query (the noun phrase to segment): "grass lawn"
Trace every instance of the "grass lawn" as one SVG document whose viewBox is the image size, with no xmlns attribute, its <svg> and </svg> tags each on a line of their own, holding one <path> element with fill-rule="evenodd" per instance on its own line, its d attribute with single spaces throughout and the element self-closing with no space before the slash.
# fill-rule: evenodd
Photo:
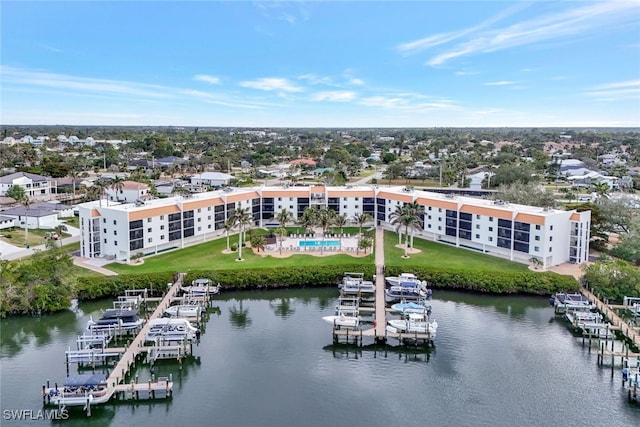
<svg viewBox="0 0 640 427">
<path fill-rule="evenodd" d="M 152 272 L 171 271 L 208 270 L 239 269 L 284 267 L 299 268 L 309 265 L 346 265 L 356 263 L 374 263 L 372 254 L 362 258 L 357 258 L 342 254 L 323 257 L 317 257 L 310 255 L 294 255 L 287 258 L 276 258 L 269 256 L 264 257 L 254 254 L 250 248 L 243 248 L 242 253 L 244 261 L 240 262 L 236 261 L 237 253 L 222 254 L 222 252 L 226 247 L 226 237 L 194 246 L 150 257 L 144 259 L 144 263 L 140 265 L 128 265 L 117 263 L 108 264 L 104 267 L 121 274 L 144 274 Z M 230 237 L 230 244 L 237 243 L 237 234 Z"/>
<path fill-rule="evenodd" d="M 62 218 L 61 219 L 64 223 L 76 228 L 78 228 L 80 227 L 79 222 L 79 217 L 77 216 L 72 216 L 74 217 Z"/>
<path fill-rule="evenodd" d="M 12 229 L 2 230 L 0 233 L 0 239 L 14 246 L 23 247 L 25 246 L 25 230 L 21 228 L 14 228 Z M 28 239 L 27 243 L 31 246 L 37 246 L 45 243 L 45 234 L 53 230 L 35 229 L 29 229 L 28 234 Z"/>
<path fill-rule="evenodd" d="M 462 269 L 493 269 L 501 271 L 522 272 L 527 270 L 529 266 L 526 265 L 495 257 L 471 250 L 463 249 L 441 243 L 436 243 L 431 241 L 414 238 L 414 247 L 423 251 L 416 254 L 411 254 L 409 259 L 403 259 L 404 249 L 394 247 L 398 242 L 398 236 L 395 232 L 385 231 L 385 264 L 388 266 L 418 265 L 423 266 L 446 267 L 450 267 Z"/>
</svg>

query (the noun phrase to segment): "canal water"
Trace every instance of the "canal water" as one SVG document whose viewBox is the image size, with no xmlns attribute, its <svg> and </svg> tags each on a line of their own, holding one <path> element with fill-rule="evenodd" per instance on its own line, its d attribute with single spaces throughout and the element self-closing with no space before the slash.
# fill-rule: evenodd
<svg viewBox="0 0 640 427">
<path fill-rule="evenodd" d="M 71 426 L 353 426 L 427 425 L 434 426 L 640 426 L 640 406 L 629 403 L 621 388 L 621 376 L 618 368 L 612 380 L 610 369 L 597 367 L 595 350 L 590 353 L 555 315 L 545 298 L 484 296 L 437 291 L 433 303 L 433 315 L 439 325 L 435 348 L 431 352 L 393 348 L 377 350 L 332 344 L 331 329 L 320 317 L 333 313 L 337 298 L 337 289 L 299 290 L 229 293 L 217 297 L 201 341 L 194 349 L 194 358 L 184 363 L 181 370 L 177 362 L 161 362 L 154 371 L 157 376 L 172 374 L 175 383 L 173 399 L 161 402 L 116 403 L 94 408 L 91 419 L 74 410 L 69 419 L 55 423 Z M 61 381 L 65 376 L 64 350 L 75 345 L 76 336 L 85 327 L 88 316 L 110 306 L 109 302 L 82 303 L 78 311 L 40 317 L 2 320 L 0 345 L 2 426 L 45 425 L 52 421 L 33 420 L 9 421 L 4 410 L 41 410 L 41 386 L 46 380 Z M 150 377 L 148 366 L 137 370 L 140 382 Z"/>
</svg>

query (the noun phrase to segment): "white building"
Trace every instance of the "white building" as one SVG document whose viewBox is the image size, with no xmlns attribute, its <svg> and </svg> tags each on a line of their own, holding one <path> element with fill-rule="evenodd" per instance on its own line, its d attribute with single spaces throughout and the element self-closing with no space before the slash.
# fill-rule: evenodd
<svg viewBox="0 0 640 427">
<path fill-rule="evenodd" d="M 110 186 L 105 190 L 108 200 L 122 202 L 134 202 L 137 200 L 143 200 L 151 197 L 150 188 L 147 184 L 127 180 L 122 182 L 122 189 L 116 189 Z"/>
<path fill-rule="evenodd" d="M 201 174 L 195 175 L 190 178 L 190 183 L 193 185 L 198 186 L 217 187 L 229 185 L 230 181 L 234 178 L 232 175 L 218 172 L 204 172 Z"/>
<path fill-rule="evenodd" d="M 25 172 L 17 172 L 12 174 L 0 177 L 0 196 L 5 196 L 8 189 L 14 186 L 21 186 L 24 190 L 26 195 L 32 199 L 44 199 L 51 195 L 56 193 L 57 187 L 56 181 L 47 177 Z"/>
<path fill-rule="evenodd" d="M 260 226 L 273 220 L 276 213 L 285 209 L 298 219 L 307 207 L 329 208 L 350 218 L 359 213 L 367 213 L 381 226 L 390 227 L 389 217 L 398 205 L 416 201 L 423 209 L 422 228 L 416 235 L 431 240 L 478 251 L 523 263 L 529 263 L 532 257 L 539 259 L 544 267 L 570 262 L 579 263 L 588 261 L 590 212 L 566 211 L 497 202 L 467 197 L 446 195 L 397 187 L 380 189 L 367 186 L 339 187 L 311 186 L 307 187 L 268 187 L 224 190 L 195 194 L 188 198 L 176 197 L 102 207 L 98 201 L 79 205 L 81 232 L 81 253 L 83 257 L 107 257 L 128 261 L 136 253 L 150 254 L 203 242 L 223 235 L 224 221 L 233 215 L 236 209 L 247 208 L 252 215 L 254 224 Z"/>
<path fill-rule="evenodd" d="M 69 217 L 73 216 L 73 208 L 62 204 L 42 202 L 31 204 L 28 209 L 21 205 L 1 211 L 0 216 L 13 219 L 15 227 L 34 229 L 52 229 L 60 224 L 59 218 L 64 217 Z"/>
</svg>

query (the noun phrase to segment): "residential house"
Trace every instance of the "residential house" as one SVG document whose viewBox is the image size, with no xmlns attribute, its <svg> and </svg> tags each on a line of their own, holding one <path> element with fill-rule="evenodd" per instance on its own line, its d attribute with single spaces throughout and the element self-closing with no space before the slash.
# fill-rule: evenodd
<svg viewBox="0 0 640 427">
<path fill-rule="evenodd" d="M 22 186 L 26 195 L 32 199 L 46 199 L 57 192 L 57 182 L 51 178 L 35 174 L 24 172 L 17 172 L 12 174 L 0 177 L 0 196 L 5 196 L 7 191 L 14 186 Z"/>
</svg>

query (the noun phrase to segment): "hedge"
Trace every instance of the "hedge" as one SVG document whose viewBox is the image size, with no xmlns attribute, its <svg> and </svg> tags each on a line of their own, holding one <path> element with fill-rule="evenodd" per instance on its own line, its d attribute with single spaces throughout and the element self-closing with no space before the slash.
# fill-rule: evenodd
<svg viewBox="0 0 640 427">
<path fill-rule="evenodd" d="M 414 266 L 386 267 L 385 275 L 396 276 L 403 272 L 410 272 L 429 283 L 432 288 L 449 289 L 498 294 L 510 294 L 523 293 L 541 295 L 547 295 L 562 291 L 574 291 L 579 289 L 579 283 L 571 276 L 565 276 L 550 272 L 505 272 L 493 270 L 471 270 Z M 209 278 L 214 284 L 220 283 L 224 289 L 233 290 L 302 287 L 323 287 L 337 285 L 341 280 L 345 272 L 363 272 L 367 278 L 373 276 L 376 268 L 370 264 L 353 264 L 339 266 L 309 266 L 297 269 L 287 267 L 277 268 L 261 268 L 241 270 L 211 270 L 189 271 L 185 279 L 187 284 L 198 278 Z M 125 289 L 138 289 L 147 288 L 153 293 L 162 293 L 174 275 L 166 273 L 79 278 L 78 291 L 78 299 L 85 300 L 116 296 L 123 293 Z"/>
</svg>

